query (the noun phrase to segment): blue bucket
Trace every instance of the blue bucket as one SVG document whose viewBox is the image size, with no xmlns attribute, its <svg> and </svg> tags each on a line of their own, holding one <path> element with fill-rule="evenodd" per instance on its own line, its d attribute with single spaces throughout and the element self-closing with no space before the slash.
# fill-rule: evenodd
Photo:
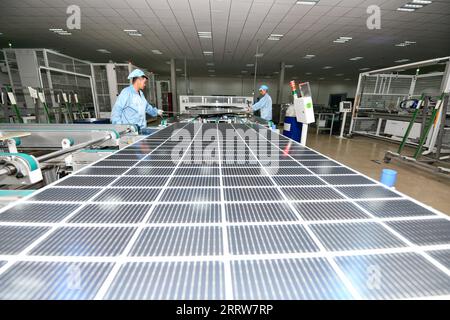
<svg viewBox="0 0 450 320">
<path fill-rule="evenodd" d="M 380 180 L 381 183 L 389 187 L 394 187 L 397 179 L 397 171 L 389 169 L 383 169 L 382 172 Z"/>
</svg>

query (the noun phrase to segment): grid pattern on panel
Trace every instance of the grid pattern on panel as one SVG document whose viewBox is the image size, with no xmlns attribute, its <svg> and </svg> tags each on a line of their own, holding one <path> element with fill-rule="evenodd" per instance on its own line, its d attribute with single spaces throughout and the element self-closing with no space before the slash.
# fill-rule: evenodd
<svg viewBox="0 0 450 320">
<path fill-rule="evenodd" d="M 256 124 L 223 124 L 177 123 L 154 133 L 14 204 L 0 209 L 0 299 L 395 299 L 435 297 L 450 298 L 450 219 L 443 214 L 401 194 L 309 148 Z M 33 281 L 33 286 L 20 285 Z"/>
</svg>

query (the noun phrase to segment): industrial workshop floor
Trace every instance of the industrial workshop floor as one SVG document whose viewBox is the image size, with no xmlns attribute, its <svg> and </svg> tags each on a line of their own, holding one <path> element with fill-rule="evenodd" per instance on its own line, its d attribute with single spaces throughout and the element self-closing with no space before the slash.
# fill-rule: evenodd
<svg viewBox="0 0 450 320">
<path fill-rule="evenodd" d="M 334 136 L 330 136 L 322 133 L 317 135 L 315 130 L 311 130 L 308 135 L 307 147 L 308 146 L 360 172 L 377 180 L 379 180 L 382 169 L 387 168 L 393 169 L 398 172 L 398 176 L 396 186 L 397 190 L 434 208 L 446 214 L 450 215 L 450 203 L 449 199 L 450 189 L 450 182 L 444 178 L 439 178 L 423 171 L 397 162 L 396 161 L 389 164 L 383 162 L 384 155 L 387 150 L 396 151 L 399 145 L 383 141 L 359 136 L 351 139 L 346 139 L 340 140 Z M 407 154 L 409 150 L 405 150 Z"/>
</svg>

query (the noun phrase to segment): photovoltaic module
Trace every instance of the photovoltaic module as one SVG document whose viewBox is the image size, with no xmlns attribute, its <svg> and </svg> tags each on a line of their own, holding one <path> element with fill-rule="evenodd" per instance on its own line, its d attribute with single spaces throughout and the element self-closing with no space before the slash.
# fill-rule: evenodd
<svg viewBox="0 0 450 320">
<path fill-rule="evenodd" d="M 450 218 L 313 150 L 257 125 L 177 123 L 159 131 L 5 208 L 0 211 L 0 299 L 377 299 L 450 298 Z"/>
</svg>

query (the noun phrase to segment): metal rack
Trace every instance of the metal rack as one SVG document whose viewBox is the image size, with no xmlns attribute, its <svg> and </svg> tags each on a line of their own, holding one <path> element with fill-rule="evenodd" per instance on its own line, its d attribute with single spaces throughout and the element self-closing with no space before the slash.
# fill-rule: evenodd
<svg viewBox="0 0 450 320">
<path fill-rule="evenodd" d="M 97 106 L 92 76 L 89 62 L 78 59 L 47 49 L 4 49 L 3 54 L 11 86 L 17 100 L 17 104 L 21 113 L 26 114 L 30 113 L 34 107 L 34 103 L 31 97 L 23 90 L 28 87 L 43 89 L 47 101 L 51 110 L 62 109 L 62 92 L 68 95 L 73 92 L 77 93 L 79 101 L 83 104 L 83 108 L 91 116 L 97 116 Z M 64 122 L 64 118 L 56 112 L 57 122 Z M 64 110 L 65 114 L 69 111 Z"/>
<path fill-rule="evenodd" d="M 397 142 L 401 141 L 411 119 L 411 113 L 399 108 L 400 102 L 409 99 L 418 99 L 423 94 L 427 96 L 437 97 L 444 93 L 450 93 L 450 57 L 440 58 L 361 73 L 359 79 L 351 122 L 349 134 L 357 134 L 375 138 L 379 138 Z M 425 146 L 433 153 L 436 149 L 436 138 L 439 134 L 441 120 L 448 124 L 449 115 L 448 110 L 443 117 L 441 112 L 426 140 Z M 410 145 L 417 145 L 423 126 L 430 114 L 425 112 L 414 124 L 407 142 Z M 445 139 L 450 137 L 450 135 L 444 134 L 442 140 L 444 144 L 448 144 Z M 443 130 L 449 131 L 444 126 Z"/>
</svg>

